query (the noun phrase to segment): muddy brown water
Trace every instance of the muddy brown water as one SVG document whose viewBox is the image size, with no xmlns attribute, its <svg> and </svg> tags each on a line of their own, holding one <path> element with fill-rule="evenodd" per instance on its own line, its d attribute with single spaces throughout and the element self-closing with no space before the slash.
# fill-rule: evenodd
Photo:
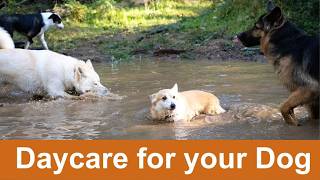
<svg viewBox="0 0 320 180">
<path fill-rule="evenodd" d="M 211 61 L 136 61 L 131 63 L 113 64 L 94 64 L 101 77 L 101 81 L 114 93 L 124 97 L 120 99 L 108 99 L 104 98 L 80 100 L 29 101 L 26 95 L 15 90 L 7 97 L 7 91 L 5 97 L 0 97 L 0 139 L 6 139 L 319 139 L 319 127 L 309 123 L 305 109 L 299 107 L 296 111 L 298 118 L 305 124 L 301 127 L 288 126 L 284 123 L 278 111 L 279 104 L 289 95 L 278 81 L 271 66 L 265 63 L 243 62 L 227 62 L 215 63 Z M 169 123 L 155 122 L 147 118 L 149 103 L 148 96 L 162 88 L 171 88 L 176 81 L 179 85 L 179 90 L 185 90 L 198 89 L 214 93 L 220 98 L 222 105 L 229 112 L 216 116 L 200 116 L 191 122 Z"/>
</svg>

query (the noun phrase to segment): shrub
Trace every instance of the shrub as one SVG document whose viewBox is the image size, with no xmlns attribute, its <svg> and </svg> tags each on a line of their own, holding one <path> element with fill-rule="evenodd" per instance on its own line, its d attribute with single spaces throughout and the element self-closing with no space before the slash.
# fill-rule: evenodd
<svg viewBox="0 0 320 180">
<path fill-rule="evenodd" d="M 266 5 L 269 0 L 222 0 L 217 7 L 217 19 L 221 22 L 226 22 L 226 27 L 229 32 L 241 31 L 252 25 L 253 22 L 256 21 L 259 16 L 266 12 Z M 298 0 L 274 0 L 275 4 L 283 9 L 286 17 L 308 32 L 312 34 L 319 33 L 319 0 L 308 0 L 304 1 Z"/>
<path fill-rule="evenodd" d="M 77 22 L 81 22 L 85 21 L 88 11 L 88 7 L 82 4 L 78 1 L 74 0 L 69 0 L 66 4 L 65 2 L 66 13 L 65 15 L 70 19 Z"/>
</svg>

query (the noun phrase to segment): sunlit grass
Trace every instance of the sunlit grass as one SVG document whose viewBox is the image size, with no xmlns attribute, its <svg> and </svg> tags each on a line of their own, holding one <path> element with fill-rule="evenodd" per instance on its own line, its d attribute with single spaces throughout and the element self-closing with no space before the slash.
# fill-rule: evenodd
<svg viewBox="0 0 320 180">
<path fill-rule="evenodd" d="M 215 1 L 204 0 L 186 1 L 163 0 L 158 3 L 152 4 L 146 8 L 143 6 L 119 6 L 115 3 L 109 3 L 111 0 L 100 0 L 92 4 L 81 4 L 76 1 L 70 0 L 67 5 L 59 6 L 55 7 L 59 11 L 68 11 L 64 17 L 65 29 L 61 30 L 52 29 L 46 34 L 48 43 L 50 48 L 55 51 L 62 52 L 82 46 L 90 46 L 97 38 L 106 37 L 98 46 L 100 52 L 109 55 L 117 60 L 127 60 L 133 57 L 132 52 L 137 49 L 142 49 L 146 51 L 152 50 L 158 48 L 191 49 L 200 45 L 208 39 L 219 38 L 233 33 L 238 30 L 240 25 L 238 23 L 234 23 L 236 16 L 220 19 L 217 15 L 223 16 L 217 12 Z M 140 42 L 136 42 L 137 38 L 144 36 L 146 32 L 159 27 L 167 27 L 168 31 L 164 33 L 154 34 L 151 38 L 146 38 Z M 39 41 L 34 46 L 40 46 Z M 240 18 L 246 17 L 241 14 Z"/>
<path fill-rule="evenodd" d="M 130 59 L 130 52 L 136 48 L 151 48 L 154 46 L 148 42 L 139 44 L 136 43 L 134 37 L 138 36 L 143 32 L 155 27 L 164 26 L 177 23 L 187 18 L 199 17 L 204 11 L 212 6 L 212 1 L 193 1 L 187 2 L 167 0 L 147 8 L 143 7 L 118 7 L 114 6 L 105 11 L 102 9 L 98 9 L 94 6 L 88 6 L 84 8 L 87 13 L 81 21 L 77 21 L 76 18 L 66 17 L 64 21 L 65 23 L 65 29 L 61 30 L 51 30 L 52 33 L 47 33 L 47 38 L 52 49 L 57 51 L 61 51 L 83 45 L 86 41 L 90 41 L 100 36 L 111 36 L 110 41 L 107 41 L 101 44 L 100 50 L 104 53 L 112 56 L 116 59 Z M 166 43 L 171 43 L 165 38 L 156 36 L 155 42 L 163 44 Z M 111 38 L 121 33 L 126 39 Z"/>
<path fill-rule="evenodd" d="M 162 25 L 176 22 L 180 19 L 184 17 L 190 17 L 199 15 L 204 9 L 211 6 L 212 2 L 208 0 L 186 1 L 188 2 L 168 0 L 163 0 L 158 3 L 154 3 L 146 8 L 143 6 L 135 6 L 131 7 L 127 6 L 118 7 L 117 4 L 105 6 L 101 6 L 101 4 L 83 5 L 76 1 L 71 1 L 65 5 L 61 7 L 57 6 L 56 8 L 59 12 L 62 9 L 66 9 L 68 15 L 65 19 L 66 22 L 71 22 L 73 23 L 78 22 L 77 26 L 91 26 L 99 28 L 126 29 L 140 29 L 146 28 L 157 25 Z"/>
<path fill-rule="evenodd" d="M 82 4 L 75 0 L 67 0 L 56 6 L 55 10 L 63 15 L 63 20 L 65 24 L 65 29 L 61 30 L 52 29 L 46 34 L 49 47 L 54 51 L 63 52 L 75 49 L 82 46 L 90 47 L 93 42 L 97 44 L 96 48 L 102 53 L 116 60 L 126 60 L 135 58 L 133 52 L 136 50 L 143 50 L 149 52 L 159 48 L 170 48 L 188 50 L 194 49 L 213 39 L 220 38 L 228 39 L 234 35 L 250 27 L 259 16 L 264 13 L 267 0 L 168 0 L 155 1 L 146 8 L 143 6 L 133 6 L 112 0 L 99 0 L 86 4 Z M 309 10 L 315 9 L 314 4 L 318 0 L 311 0 L 307 2 L 299 2 L 301 7 L 296 6 L 294 2 L 282 4 L 280 0 L 274 1 L 284 9 L 287 17 L 299 22 L 300 26 L 306 28 L 307 32 L 319 32 L 318 16 L 310 16 L 310 13 L 318 13 Z M 7 8 L 8 13 L 29 13 L 38 9 L 44 9 L 49 8 L 47 4 L 37 3 L 29 6 L 13 7 Z M 166 28 L 166 31 L 149 36 L 140 41 L 136 41 L 141 37 L 147 36 L 148 32 L 158 28 Z M 40 46 L 37 40 L 34 46 Z"/>
</svg>

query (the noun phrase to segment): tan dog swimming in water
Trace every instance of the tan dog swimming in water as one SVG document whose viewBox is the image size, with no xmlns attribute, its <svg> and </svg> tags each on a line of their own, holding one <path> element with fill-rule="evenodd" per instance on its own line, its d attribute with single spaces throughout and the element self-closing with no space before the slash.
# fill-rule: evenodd
<svg viewBox="0 0 320 180">
<path fill-rule="evenodd" d="M 226 111 L 220 106 L 219 99 L 215 96 L 213 94 L 202 91 L 196 90 L 186 91 L 182 92 L 178 92 L 178 86 L 176 83 L 172 89 L 164 89 L 154 94 L 150 95 L 151 106 L 150 110 L 151 118 L 155 120 L 176 121 L 182 120 L 189 121 L 196 116 L 200 114 L 204 114 L 213 115 L 223 113 Z"/>
</svg>

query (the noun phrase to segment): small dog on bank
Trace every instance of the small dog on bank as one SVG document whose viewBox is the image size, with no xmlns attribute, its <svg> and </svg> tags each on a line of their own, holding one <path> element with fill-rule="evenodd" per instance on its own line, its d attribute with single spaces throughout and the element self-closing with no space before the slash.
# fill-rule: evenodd
<svg viewBox="0 0 320 180">
<path fill-rule="evenodd" d="M 319 120 L 319 98 L 320 94 L 319 73 L 319 35 L 315 36 L 309 36 L 302 30 L 298 28 L 284 17 L 282 11 L 279 7 L 275 7 L 271 1 L 269 1 L 266 15 L 262 15 L 250 30 L 241 33 L 235 37 L 234 41 L 240 41 L 243 45 L 248 47 L 260 45 L 260 49 L 264 54 L 269 62 L 273 65 L 279 78 L 284 85 L 291 93 L 289 97 L 282 105 L 280 109 L 284 120 L 289 124 L 296 125 L 300 125 L 294 114 L 294 110 L 297 106 L 304 105 L 308 108 L 311 119 Z"/>
<path fill-rule="evenodd" d="M 178 86 L 179 85 L 175 84 L 172 89 L 163 89 L 156 93 L 149 96 L 151 102 L 151 106 L 150 110 L 151 118 L 155 120 L 172 121 L 178 121 L 182 120 L 184 121 L 188 121 L 192 120 L 195 116 L 202 114 L 213 115 L 223 113 L 226 111 L 220 106 L 219 99 L 215 96 L 213 94 L 202 91 L 195 90 L 180 92 L 178 92 Z"/>
<path fill-rule="evenodd" d="M 44 33 L 51 27 L 54 26 L 60 29 L 64 28 L 61 17 L 57 14 L 52 12 L 42 12 L 44 13 L 31 14 L 27 14 L 23 15 L 23 14 L 1 15 L 0 18 L 0 27 L 4 28 L 13 38 L 13 34 L 15 30 L 16 31 L 23 35 L 27 36 L 27 41 L 25 45 L 25 49 L 28 49 L 29 47 L 33 42 L 33 38 L 35 37 L 39 37 L 44 49 L 48 50 L 48 46 L 46 40 L 45 42 L 45 37 Z"/>
<path fill-rule="evenodd" d="M 47 50 L 36 50 L 14 49 L 14 44 L 9 34 L 4 29 L 0 28 L 0 52 L 0 87 L 3 83 L 8 84 L 12 84 L 24 91 L 33 95 L 52 98 L 54 99 L 59 98 L 77 98 L 67 93 L 68 91 L 74 91 L 78 94 L 90 94 L 105 95 L 109 91 L 100 82 L 99 76 L 94 69 L 90 60 L 85 62 L 69 56 L 64 55 Z"/>
</svg>

